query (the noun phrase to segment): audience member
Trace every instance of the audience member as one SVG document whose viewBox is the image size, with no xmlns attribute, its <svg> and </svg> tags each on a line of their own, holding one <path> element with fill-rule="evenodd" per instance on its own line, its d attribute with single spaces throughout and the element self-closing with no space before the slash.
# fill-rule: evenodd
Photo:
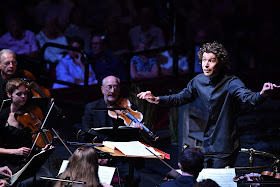
<svg viewBox="0 0 280 187">
<path fill-rule="evenodd" d="M 84 45 L 84 50 L 87 51 L 90 49 L 90 30 L 86 27 L 85 22 L 86 17 L 85 12 L 82 7 L 76 6 L 77 7 L 73 7 L 70 13 L 70 22 L 68 26 L 65 30 L 64 33 L 67 38 L 71 38 L 75 36 L 77 36 L 83 39 L 84 41 L 85 47 Z"/>
<path fill-rule="evenodd" d="M 11 13 L 6 17 L 6 23 L 8 30 L 8 32 L 2 36 L 1 35 L 0 42 L 0 48 L 7 48 L 12 50 L 16 53 L 19 54 L 23 54 L 31 56 L 37 56 L 39 52 L 35 35 L 32 31 L 24 29 L 22 23 L 22 21 L 18 15 Z"/>
<path fill-rule="evenodd" d="M 83 56 L 80 52 L 73 51 L 69 50 L 68 54 L 64 57 L 61 59 L 56 67 L 56 74 L 57 80 L 59 80 L 67 82 L 79 84 L 83 85 L 84 83 L 85 67 Z M 78 37 L 74 37 L 70 39 L 69 45 L 73 47 L 75 47 L 79 49 L 83 49 L 84 44 L 82 39 Z M 89 64 L 89 75 L 88 84 L 92 84 L 97 83 L 97 80 L 94 72 L 92 68 L 91 64 Z M 66 85 L 64 85 L 56 83 L 53 86 L 53 88 L 58 88 L 69 87 Z"/>
<path fill-rule="evenodd" d="M 116 55 L 127 53 L 131 52 L 130 51 L 130 41 L 128 35 L 128 31 L 124 27 L 122 23 L 120 23 L 120 19 L 117 17 L 112 16 L 108 18 L 106 28 L 107 28 L 106 33 L 106 38 L 107 36 L 106 42 L 108 46 L 107 46 L 111 51 L 112 49 L 113 54 Z"/>
<path fill-rule="evenodd" d="M 111 185 L 104 183 L 100 183 L 100 181 L 98 175 L 98 156 L 94 149 L 90 147 L 79 147 L 69 159 L 69 162 L 66 169 L 58 178 L 71 180 L 75 181 L 86 182 L 86 184 L 81 186 L 88 187 L 110 187 Z M 67 183 L 63 182 L 57 182 L 54 187 L 64 187 Z"/>
<path fill-rule="evenodd" d="M 50 12 L 45 18 L 43 27 L 41 31 L 36 35 L 36 38 L 39 43 L 40 47 L 42 48 L 45 43 L 54 43 L 63 45 L 67 45 L 67 40 L 66 38 L 61 31 L 58 25 L 58 19 L 54 13 Z M 49 62 L 48 63 L 47 65 L 47 69 L 51 69 L 51 71 L 54 69 L 55 65 L 63 56 L 64 49 L 62 49 L 54 47 L 47 47 L 44 53 L 44 59 Z M 52 67 L 49 66 L 51 65 Z"/>
<path fill-rule="evenodd" d="M 44 22 L 45 16 L 49 14 L 50 11 L 54 12 L 57 17 L 58 21 L 59 27 L 61 30 L 64 30 L 69 22 L 69 17 L 71 9 L 75 6 L 75 3 L 71 0 L 40 0 L 33 9 L 33 15 L 35 12 L 36 17 L 36 21 L 38 25 L 40 25 Z"/>
<path fill-rule="evenodd" d="M 173 49 L 169 49 L 169 50 L 163 52 L 158 55 L 158 58 L 157 58 L 160 65 L 161 71 L 161 75 L 166 76 L 174 75 L 173 74 L 173 53 Z M 188 63 L 187 58 L 186 56 L 183 56 L 178 53 L 178 73 L 181 75 L 185 74 L 189 72 L 189 67 Z M 173 45 L 173 41 L 171 39 L 168 44 L 171 46 Z"/>
<path fill-rule="evenodd" d="M 149 79 L 153 78 L 158 77 L 159 70 L 158 68 L 157 61 L 155 57 L 150 57 L 150 55 L 144 54 L 146 55 L 133 56 L 131 60 L 130 69 L 130 71 L 131 79 L 134 80 Z M 136 51 L 143 51 L 148 49 L 148 46 L 146 42 L 144 41 L 142 42 L 140 42 L 138 47 Z"/>
<path fill-rule="evenodd" d="M 89 57 L 90 62 L 96 74 L 96 76 L 98 80 L 98 82 L 100 82 L 106 77 L 110 75 L 113 75 L 119 77 L 121 81 L 125 81 L 127 76 L 123 66 L 119 59 L 116 57 L 112 56 L 112 52 L 111 51 L 106 49 L 105 41 L 105 36 L 103 35 L 98 34 L 94 34 L 91 39 L 91 50 L 88 55 Z"/>
<path fill-rule="evenodd" d="M 163 32 L 159 27 L 157 27 L 152 23 L 153 15 L 151 8 L 145 7 L 146 8 L 142 8 L 139 16 L 139 20 L 140 24 L 136 26 L 129 30 L 129 34 L 132 45 L 134 49 L 138 47 L 141 41 L 145 40 L 146 41 L 147 41 L 150 48 L 155 48 L 162 47 L 166 44 L 165 43 Z"/>
<path fill-rule="evenodd" d="M 178 187 L 192 187 L 196 180 L 201 170 L 203 169 L 204 157 L 203 153 L 198 149 L 194 148 L 186 148 L 181 152 L 178 165 L 181 171 L 182 171 L 182 175 L 176 179 L 165 182 L 160 185 L 162 187 L 167 187 L 171 186 Z"/>
</svg>

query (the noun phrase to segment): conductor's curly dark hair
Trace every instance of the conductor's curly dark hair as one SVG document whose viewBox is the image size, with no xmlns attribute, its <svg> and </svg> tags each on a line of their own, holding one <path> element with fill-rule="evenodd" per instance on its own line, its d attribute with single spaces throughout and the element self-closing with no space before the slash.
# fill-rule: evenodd
<svg viewBox="0 0 280 187">
<path fill-rule="evenodd" d="M 212 53 L 217 57 L 218 61 L 219 62 L 224 64 L 227 70 L 228 68 L 229 70 L 229 64 L 230 62 L 228 53 L 224 47 L 223 46 L 223 45 L 215 41 L 211 43 L 207 43 L 202 46 L 198 52 L 199 61 L 200 65 L 202 63 L 203 53 Z"/>
</svg>

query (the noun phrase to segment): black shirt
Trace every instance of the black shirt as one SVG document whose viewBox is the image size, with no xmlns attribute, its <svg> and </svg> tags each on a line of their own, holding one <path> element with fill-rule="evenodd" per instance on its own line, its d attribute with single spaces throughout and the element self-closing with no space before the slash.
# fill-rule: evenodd
<svg viewBox="0 0 280 187">
<path fill-rule="evenodd" d="M 188 84 L 186 88 L 179 93 L 168 96 L 160 96 L 160 105 L 171 106 L 175 106 L 177 107 L 194 101 L 198 96 L 206 110 L 207 125 L 204 133 L 203 152 L 221 152 L 232 153 L 235 149 L 239 147 L 239 137 L 237 133 L 237 128 L 236 124 L 241 102 L 245 102 L 254 105 L 261 103 L 264 99 L 259 92 L 253 92 L 245 87 L 244 83 L 237 77 L 228 75 L 221 74 L 221 75 L 211 79 L 202 73 L 193 78 Z"/>
</svg>

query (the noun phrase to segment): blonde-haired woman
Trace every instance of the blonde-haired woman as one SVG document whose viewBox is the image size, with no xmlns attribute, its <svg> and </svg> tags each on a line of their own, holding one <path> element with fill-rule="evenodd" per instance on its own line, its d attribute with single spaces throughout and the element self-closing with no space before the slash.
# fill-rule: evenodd
<svg viewBox="0 0 280 187">
<path fill-rule="evenodd" d="M 87 183 L 83 185 L 77 184 L 73 186 L 94 187 L 111 187 L 111 185 L 100 183 L 98 175 L 98 156 L 94 149 L 90 147 L 79 147 L 73 154 L 69 159 L 69 162 L 65 171 L 61 174 L 59 178 L 64 179 L 76 181 L 86 182 Z M 57 182 L 55 186 L 56 187 L 62 187 L 66 184 L 62 182 Z"/>
</svg>

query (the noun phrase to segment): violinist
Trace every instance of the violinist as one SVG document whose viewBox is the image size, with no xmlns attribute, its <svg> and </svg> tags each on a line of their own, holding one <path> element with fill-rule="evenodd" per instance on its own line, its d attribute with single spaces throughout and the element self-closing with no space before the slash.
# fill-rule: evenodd
<svg viewBox="0 0 280 187">
<path fill-rule="evenodd" d="M 1 73 L 0 78 L 0 105 L 4 99 L 8 99 L 6 92 L 6 85 L 7 81 L 13 78 L 17 78 L 21 77 L 20 73 L 17 72 L 17 64 L 16 55 L 12 50 L 8 49 L 2 49 L 0 52 L 0 69 Z"/>
<path fill-rule="evenodd" d="M 103 98 L 93 102 L 86 105 L 84 114 L 82 120 L 82 129 L 85 131 L 80 131 L 78 135 L 78 140 L 81 142 L 92 142 L 92 135 L 86 132 L 95 133 L 90 129 L 93 128 L 110 126 L 112 127 L 116 125 L 119 126 L 124 126 L 123 120 L 119 119 L 114 119 L 109 116 L 107 111 L 96 111 L 95 108 L 109 108 L 113 106 L 115 102 L 119 99 L 120 91 L 120 79 L 114 76 L 106 76 L 102 81 L 101 91 L 104 97 Z M 112 165 L 118 168 L 120 175 L 125 181 L 128 176 L 129 172 L 129 166 L 127 160 L 125 159 L 118 158 L 109 163 L 108 164 L 108 159 L 100 159 L 99 162 L 100 164 L 107 165 L 107 164 Z M 134 186 L 136 186 L 140 179 L 137 171 L 135 169 L 134 174 Z M 96 134 L 96 138 L 104 140 L 104 135 L 100 134 Z M 141 128 L 141 124 L 137 123 L 133 126 L 136 128 Z"/>
<path fill-rule="evenodd" d="M 7 165 L 11 169 L 13 173 L 17 172 L 20 169 L 26 164 L 26 159 L 29 155 L 31 151 L 32 139 L 31 129 L 25 127 L 16 120 L 15 114 L 23 108 L 26 107 L 28 88 L 27 84 L 24 80 L 19 78 L 18 78 L 8 80 L 6 87 L 8 97 L 11 99 L 11 106 L 0 111 L 0 166 Z M 36 179 L 42 176 L 51 176 L 50 172 L 43 166 L 36 175 Z M 25 186 L 33 186 L 33 177 L 22 181 L 19 181 L 18 186 L 24 185 Z M 42 182 L 42 187 L 45 181 L 38 181 L 38 183 Z"/>
<path fill-rule="evenodd" d="M 196 148 L 185 148 L 180 154 L 179 161 L 178 165 L 182 172 L 182 175 L 176 179 L 172 179 L 161 184 L 160 187 L 192 187 L 196 180 L 201 170 L 203 169 L 204 157 L 203 153 L 198 149 Z"/>
</svg>

